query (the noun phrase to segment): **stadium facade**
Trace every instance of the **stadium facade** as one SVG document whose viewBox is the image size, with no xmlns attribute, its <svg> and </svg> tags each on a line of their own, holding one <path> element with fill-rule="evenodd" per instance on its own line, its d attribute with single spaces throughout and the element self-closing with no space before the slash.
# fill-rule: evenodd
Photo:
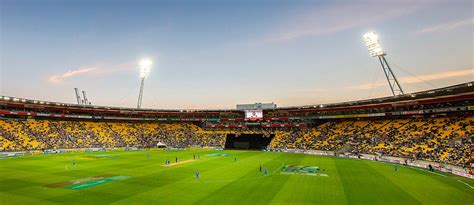
<svg viewBox="0 0 474 205">
<path fill-rule="evenodd" d="M 458 112 L 468 112 L 474 109 L 474 81 L 452 86 L 431 90 L 397 96 L 364 100 L 307 106 L 285 107 L 263 110 L 264 117 L 258 125 L 263 128 L 272 127 L 291 127 L 306 126 L 320 119 L 375 117 L 447 113 Z M 241 109 L 169 109 L 165 110 L 159 109 L 143 109 L 74 104 L 27 99 L 7 96 L 0 96 L 0 114 L 6 118 L 64 119 L 116 120 L 174 122 L 202 122 L 208 127 L 221 127 L 230 128 L 249 127 L 250 122 L 245 122 L 245 111 Z M 228 122 L 243 122 L 241 123 L 226 123 Z"/>
</svg>

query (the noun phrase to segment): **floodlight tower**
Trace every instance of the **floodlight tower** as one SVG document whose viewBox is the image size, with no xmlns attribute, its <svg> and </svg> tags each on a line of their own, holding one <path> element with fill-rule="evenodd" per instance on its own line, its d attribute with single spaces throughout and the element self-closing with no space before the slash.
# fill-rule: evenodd
<svg viewBox="0 0 474 205">
<path fill-rule="evenodd" d="M 404 94 L 404 92 L 390 66 L 387 61 L 385 57 L 386 53 L 383 50 L 380 44 L 378 35 L 374 32 L 369 32 L 365 34 L 364 33 L 363 38 L 368 49 L 369 53 L 371 57 L 378 57 L 385 75 L 388 82 L 393 95 L 395 96 Z"/>
<path fill-rule="evenodd" d="M 152 63 L 153 62 L 149 59 L 141 59 L 139 63 L 140 71 L 140 75 L 141 83 L 138 100 L 137 104 L 137 108 L 141 108 L 142 101 L 143 95 L 144 83 L 145 79 L 149 76 L 150 70 Z"/>
</svg>

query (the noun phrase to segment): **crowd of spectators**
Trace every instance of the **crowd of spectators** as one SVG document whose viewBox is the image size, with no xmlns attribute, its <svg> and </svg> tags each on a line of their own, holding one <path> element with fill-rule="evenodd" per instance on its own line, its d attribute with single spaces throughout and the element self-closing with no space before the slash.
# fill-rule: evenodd
<svg viewBox="0 0 474 205">
<path fill-rule="evenodd" d="M 459 116 L 455 117 L 422 117 L 398 119 L 346 120 L 329 121 L 315 128 L 301 129 L 292 129 L 276 131 L 274 138 L 268 148 L 289 149 L 320 150 L 342 152 L 350 152 L 354 154 L 372 154 L 401 157 L 412 159 L 419 159 L 447 163 L 462 166 L 467 166 L 474 161 L 473 151 L 474 123 L 474 117 L 466 116 Z"/>
<path fill-rule="evenodd" d="M 225 133 L 205 131 L 193 124 L 134 123 L 122 122 L 103 122 L 81 121 L 24 120 L 4 119 L 0 121 L 0 151 L 38 150 L 49 149 L 107 147 L 155 147 L 158 143 L 173 147 L 223 147 L 225 143 Z"/>
<path fill-rule="evenodd" d="M 143 147 L 154 147 L 158 144 L 163 144 L 170 147 L 224 147 L 227 134 L 263 134 L 267 136 L 275 135 L 268 148 L 287 149 L 322 150 L 326 151 L 347 152 L 355 154 L 373 154 L 434 161 L 463 166 L 473 162 L 474 116 L 467 114 L 461 114 L 457 116 L 443 116 L 398 118 L 358 119 L 337 119 L 328 121 L 312 128 L 303 127 L 270 129 L 262 128 L 215 129 L 205 130 L 195 124 L 189 123 L 115 122 L 91 121 L 19 120 L 13 119 L 0 119 L 0 151 L 38 150 L 72 148 Z"/>
</svg>

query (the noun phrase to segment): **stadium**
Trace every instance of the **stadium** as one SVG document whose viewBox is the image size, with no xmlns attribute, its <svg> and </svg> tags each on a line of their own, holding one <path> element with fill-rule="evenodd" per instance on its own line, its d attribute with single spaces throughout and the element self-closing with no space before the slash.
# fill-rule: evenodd
<svg viewBox="0 0 474 205">
<path fill-rule="evenodd" d="M 88 106 L 31 100 L 3 96 L 0 102 L 2 118 L 0 122 L 2 157 L 2 204 L 41 203 L 72 201 L 79 203 L 145 203 L 149 202 L 186 204 L 191 203 L 213 204 L 228 200 L 232 203 L 258 204 L 271 202 L 280 203 L 376 203 L 414 203 L 469 204 L 473 203 L 472 146 L 474 88 L 470 82 L 449 87 L 401 96 L 305 107 L 261 109 L 266 104 L 256 104 L 252 112 L 260 107 L 262 113 L 246 113 L 242 110 L 157 110 Z M 199 170 L 199 180 L 194 179 L 195 170 Z M 428 171 L 430 165 L 434 171 Z"/>
<path fill-rule="evenodd" d="M 139 72 L 138 98 L 126 96 L 133 104 L 121 103 L 109 96 L 124 95 L 120 84 L 126 84 L 128 79 L 138 80 L 126 69 L 121 79 L 113 79 L 114 84 L 95 88 L 95 83 L 114 71 L 97 72 L 97 68 L 83 68 L 50 77 L 48 82 L 56 89 L 64 89 L 76 97 L 58 95 L 52 96 L 38 84 L 22 81 L 20 87 L 14 87 L 24 75 L 15 75 L 4 66 L 16 61 L 8 54 L 2 54 L 3 60 L 0 79 L 5 80 L 0 90 L 0 204 L 242 204 L 474 204 L 474 73 L 472 67 L 467 73 L 467 81 L 458 73 L 435 78 L 455 79 L 448 85 L 440 83 L 430 89 L 405 89 L 407 84 L 428 83 L 415 75 L 411 81 L 397 78 L 398 66 L 392 66 L 390 57 L 382 47 L 377 33 L 371 31 L 364 34 L 358 43 L 368 49 L 372 67 L 382 76 L 382 96 L 364 98 L 365 94 L 356 93 L 353 99 L 304 105 L 287 103 L 282 107 L 274 103 L 241 103 L 224 108 L 212 106 L 223 98 L 237 96 L 227 84 L 211 85 L 228 89 L 206 99 L 211 106 L 168 108 L 152 105 L 152 92 L 158 92 L 152 81 L 153 73 L 165 66 L 166 62 L 158 66 L 159 57 L 143 58 L 132 64 L 133 72 Z M 303 79 L 278 81 L 278 75 L 270 72 L 263 75 L 263 84 L 293 86 Z M 184 96 L 199 88 L 190 86 L 191 92 L 179 92 L 177 80 L 166 88 L 178 96 Z M 204 72 L 185 79 L 193 82 L 209 76 L 215 78 L 224 77 Z M 244 90 L 246 80 L 233 75 L 237 88 Z M 74 81 L 76 76 L 85 75 L 91 72 L 100 77 Z M 113 105 L 91 103 L 93 99 L 105 99 L 114 101 Z M 238 100 L 253 98 L 252 90 L 245 90 L 245 96 Z M 4 4 L 5 8 L 24 8 L 10 2 Z M 9 10 L 4 16 L 14 19 L 13 11 Z M 270 95 L 290 95 L 282 90 Z M 76 87 L 87 87 L 90 96 Z M 6 28 L 16 30 L 6 21 L 2 21 Z M 332 75 L 313 77 L 321 81 Z M 6 42 L 0 49 L 5 52 L 9 48 Z M 5 39 L 13 39 L 5 28 Z M 339 81 L 335 80 L 329 85 L 336 88 Z M 160 99 L 174 96 L 157 94 Z M 339 96 L 344 94 L 333 92 L 329 96 Z M 442 31 L 455 28 L 445 26 Z M 43 59 L 35 62 L 40 67 Z M 50 46 L 46 51 L 58 49 Z M 96 35 L 94 30 L 87 35 Z M 172 73 L 165 78 L 174 78 Z M 41 99 L 34 96 L 49 96 Z M 375 77 L 372 85 L 377 86 Z M 299 76 L 296 71 L 290 75 Z M 470 46 L 472 55 L 472 38 Z"/>
</svg>

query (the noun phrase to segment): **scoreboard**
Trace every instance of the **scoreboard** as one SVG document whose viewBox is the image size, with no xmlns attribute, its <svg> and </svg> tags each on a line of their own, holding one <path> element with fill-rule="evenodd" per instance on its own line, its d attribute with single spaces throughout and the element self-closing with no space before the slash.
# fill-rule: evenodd
<svg viewBox="0 0 474 205">
<path fill-rule="evenodd" d="M 252 110 L 245 110 L 245 120 L 248 121 L 258 121 L 263 120 L 263 112 L 262 110 L 258 110 L 254 109 Z"/>
</svg>

